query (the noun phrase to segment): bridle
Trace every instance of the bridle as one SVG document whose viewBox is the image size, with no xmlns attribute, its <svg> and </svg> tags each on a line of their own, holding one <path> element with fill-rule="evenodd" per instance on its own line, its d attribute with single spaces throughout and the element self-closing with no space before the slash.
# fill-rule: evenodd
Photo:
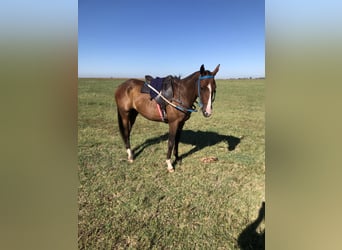
<svg viewBox="0 0 342 250">
<path fill-rule="evenodd" d="M 215 77 L 212 75 L 207 75 L 205 76 L 201 76 L 199 77 L 197 86 L 198 92 L 199 101 L 198 103 L 200 108 L 204 107 L 203 106 L 202 102 L 201 101 L 200 86 L 200 84 L 201 80 L 208 79 L 212 79 Z M 213 94 L 211 98 L 212 98 L 212 103 L 213 103 L 215 99 L 216 91 L 213 91 Z"/>
</svg>

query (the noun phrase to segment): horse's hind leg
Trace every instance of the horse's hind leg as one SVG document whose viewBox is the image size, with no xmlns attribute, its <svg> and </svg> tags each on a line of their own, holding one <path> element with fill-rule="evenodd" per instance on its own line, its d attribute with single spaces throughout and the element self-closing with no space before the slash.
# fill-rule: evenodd
<svg viewBox="0 0 342 250">
<path fill-rule="evenodd" d="M 130 134 L 133 126 L 135 122 L 136 118 L 138 114 L 138 112 L 136 110 L 132 109 L 129 113 L 129 125 L 128 142 L 128 149 L 126 146 L 128 156 L 128 160 L 129 162 L 133 162 L 134 155 L 131 149 L 130 144 Z"/>
<path fill-rule="evenodd" d="M 138 112 L 137 111 L 133 109 L 129 111 L 123 111 L 118 109 L 118 120 L 120 131 L 120 133 L 125 144 L 127 155 L 128 153 L 128 161 L 132 163 L 133 161 L 133 153 L 131 149 L 130 140 L 130 134 L 134 123 L 138 114 Z"/>
<path fill-rule="evenodd" d="M 177 133 L 178 127 L 178 122 L 172 122 L 174 123 L 169 123 L 169 130 L 168 147 L 167 155 L 166 159 L 167 169 L 169 172 L 174 172 L 174 167 L 171 162 L 171 155 L 175 145 L 175 141 Z M 177 150 L 177 156 L 178 154 L 178 148 Z"/>
</svg>

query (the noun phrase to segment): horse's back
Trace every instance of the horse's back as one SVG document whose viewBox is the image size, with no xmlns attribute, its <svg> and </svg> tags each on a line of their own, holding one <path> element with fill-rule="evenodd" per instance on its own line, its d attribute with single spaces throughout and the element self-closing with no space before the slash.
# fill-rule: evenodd
<svg viewBox="0 0 342 250">
<path fill-rule="evenodd" d="M 116 90 L 115 95 L 120 94 L 122 93 L 120 92 L 125 92 L 129 93 L 131 90 L 136 89 L 141 89 L 144 83 L 142 80 L 134 79 L 129 79 L 124 82 L 120 84 Z"/>
<path fill-rule="evenodd" d="M 140 94 L 141 89 L 144 83 L 142 80 L 134 79 L 129 79 L 124 82 L 118 86 L 115 92 L 115 100 L 117 104 L 118 108 L 121 107 L 125 109 L 129 109 L 132 107 L 133 103 L 134 96 Z"/>
<path fill-rule="evenodd" d="M 140 80 L 136 79 L 131 79 L 127 80 L 118 86 L 115 92 L 115 98 L 117 102 L 121 99 L 126 97 L 127 98 L 129 97 L 132 91 L 135 92 L 140 92 L 142 85 L 143 87 L 144 82 Z"/>
</svg>

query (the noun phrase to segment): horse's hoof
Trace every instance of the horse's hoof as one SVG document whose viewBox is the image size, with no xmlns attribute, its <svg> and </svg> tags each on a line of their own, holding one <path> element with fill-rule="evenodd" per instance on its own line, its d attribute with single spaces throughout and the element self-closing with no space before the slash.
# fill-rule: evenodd
<svg viewBox="0 0 342 250">
<path fill-rule="evenodd" d="M 169 173 L 173 173 L 175 171 L 174 168 L 167 168 L 167 169 Z"/>
<path fill-rule="evenodd" d="M 127 150 L 128 158 L 127 158 L 129 163 L 133 163 L 133 156 L 134 158 L 132 150 L 129 148 Z"/>
</svg>

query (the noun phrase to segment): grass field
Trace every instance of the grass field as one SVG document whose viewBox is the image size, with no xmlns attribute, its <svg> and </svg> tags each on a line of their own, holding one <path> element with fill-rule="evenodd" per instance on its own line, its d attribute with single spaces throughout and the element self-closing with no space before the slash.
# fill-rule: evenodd
<svg viewBox="0 0 342 250">
<path fill-rule="evenodd" d="M 264 249 L 264 235 L 265 223 L 260 221 L 259 211 L 265 198 L 265 101 L 264 80 L 216 80 L 217 86 L 216 100 L 213 105 L 213 116 L 205 119 L 201 113 L 194 113 L 185 124 L 179 147 L 179 154 L 183 156 L 182 165 L 177 165 L 174 173 L 167 173 L 165 161 L 167 148 L 167 124 L 149 121 L 139 115 L 131 134 L 131 145 L 137 155 L 133 164 L 128 164 L 124 145 L 118 130 L 114 92 L 123 79 L 79 79 L 78 96 L 79 179 L 80 183 L 78 200 L 79 206 L 79 249 Z M 217 157 L 218 161 L 211 163 L 201 162 L 202 157 Z"/>
</svg>

